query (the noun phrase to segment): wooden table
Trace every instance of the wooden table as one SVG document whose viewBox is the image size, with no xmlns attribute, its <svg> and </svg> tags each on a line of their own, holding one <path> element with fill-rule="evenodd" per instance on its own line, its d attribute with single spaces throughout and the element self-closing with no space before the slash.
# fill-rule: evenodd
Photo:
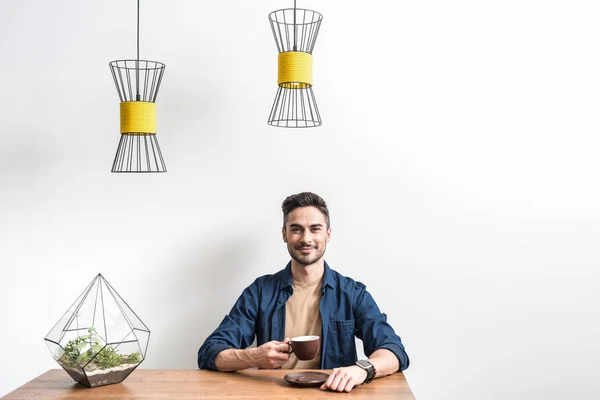
<svg viewBox="0 0 600 400">
<path fill-rule="evenodd" d="M 4 399 L 181 399 L 198 398 L 210 400 L 227 399 L 334 399 L 338 400 L 347 398 L 360 399 L 394 400 L 415 399 L 402 373 L 397 373 L 354 388 L 350 393 L 342 393 L 327 391 L 320 391 L 318 387 L 301 388 L 292 386 L 282 379 L 289 371 L 283 370 L 245 370 L 231 373 L 202 370 L 151 370 L 137 369 L 129 377 L 119 384 L 103 386 L 91 389 L 76 383 L 68 374 L 61 369 L 50 370 L 5 396 Z"/>
</svg>

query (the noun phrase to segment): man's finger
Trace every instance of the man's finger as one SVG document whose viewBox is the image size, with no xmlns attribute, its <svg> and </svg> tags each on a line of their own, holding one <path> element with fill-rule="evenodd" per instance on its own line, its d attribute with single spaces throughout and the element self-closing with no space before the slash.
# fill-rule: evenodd
<svg viewBox="0 0 600 400">
<path fill-rule="evenodd" d="M 286 336 L 283 343 L 284 343 L 288 346 L 288 350 L 286 352 L 291 354 L 293 351 L 291 344 L 291 339 L 287 337 Z"/>
<path fill-rule="evenodd" d="M 277 351 L 281 351 L 281 348 L 285 346 L 285 347 L 290 346 L 283 342 L 275 341 L 271 341 L 265 344 L 266 346 L 267 344 L 269 349 L 273 349 Z"/>
<path fill-rule="evenodd" d="M 335 376 L 337 371 L 334 369 L 332 373 L 330 374 L 325 382 L 321 387 L 322 390 L 325 390 L 329 388 Z"/>
<path fill-rule="evenodd" d="M 284 362 L 289 360 L 289 354 L 284 352 L 275 351 L 271 353 L 270 358 L 276 360 L 280 361 L 284 361 Z"/>
<path fill-rule="evenodd" d="M 354 380 L 352 379 L 350 379 L 347 383 L 343 391 L 350 392 L 354 386 Z"/>
<path fill-rule="evenodd" d="M 350 376 L 347 374 L 341 379 L 336 388 L 337 391 L 340 392 L 344 391 L 344 390 L 350 379 Z"/>
<path fill-rule="evenodd" d="M 291 353 L 291 347 L 289 344 L 281 342 L 277 342 L 279 343 L 275 346 L 275 350 L 276 350 L 282 353 Z"/>
<path fill-rule="evenodd" d="M 341 372 L 340 372 L 338 373 L 337 373 L 330 386 L 329 387 L 330 389 L 334 391 L 337 390 L 338 387 L 343 378 L 343 376 Z"/>
</svg>

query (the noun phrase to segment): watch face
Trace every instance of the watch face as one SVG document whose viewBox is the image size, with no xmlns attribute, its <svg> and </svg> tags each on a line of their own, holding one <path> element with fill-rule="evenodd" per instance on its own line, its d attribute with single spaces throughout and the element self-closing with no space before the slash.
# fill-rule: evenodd
<svg viewBox="0 0 600 400">
<path fill-rule="evenodd" d="M 365 378 L 365 382 L 369 381 L 373 378 L 374 374 L 374 368 L 372 364 L 368 361 L 364 360 L 361 360 L 357 361 L 357 364 L 367 372 L 367 377 Z"/>
</svg>

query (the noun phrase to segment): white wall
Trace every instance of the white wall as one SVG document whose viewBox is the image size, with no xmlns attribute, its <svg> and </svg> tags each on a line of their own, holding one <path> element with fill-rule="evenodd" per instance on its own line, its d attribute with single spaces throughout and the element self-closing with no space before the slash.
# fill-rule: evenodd
<svg viewBox="0 0 600 400">
<path fill-rule="evenodd" d="M 12 1 L 0 1 L 0 322 L 1 363 L 0 396 L 56 365 L 43 342 L 44 336 L 94 275 L 101 272 L 153 331 L 144 368 L 196 368 L 196 350 L 227 312 L 243 288 L 257 276 L 283 268 L 289 256 L 280 238 L 280 203 L 287 195 L 308 189 L 322 195 L 330 205 L 334 235 L 326 257 L 334 268 L 365 283 L 404 341 L 412 362 L 406 376 L 418 399 L 592 399 L 600 388 L 599 255 L 600 225 L 600 118 L 600 3 L 592 1 L 423 1 L 415 2 L 301 1 L 298 5 L 319 10 L 325 17 L 315 51 L 315 94 L 324 122 L 320 129 L 286 130 L 265 125 L 276 89 L 276 48 L 266 16 L 270 11 L 292 5 L 292 1 L 142 1 L 141 56 L 168 64 L 158 99 L 159 139 L 169 172 L 163 175 L 118 175 L 109 173 L 118 140 L 118 97 L 107 65 L 110 60 L 135 57 L 135 1 Z"/>
</svg>

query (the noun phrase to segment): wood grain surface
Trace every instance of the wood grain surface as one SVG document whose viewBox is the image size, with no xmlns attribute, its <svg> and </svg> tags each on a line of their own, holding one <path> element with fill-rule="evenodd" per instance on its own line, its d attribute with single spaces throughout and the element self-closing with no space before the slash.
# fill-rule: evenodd
<svg viewBox="0 0 600 400">
<path fill-rule="evenodd" d="M 290 370 L 245 370 L 231 373 L 202 370 L 151 370 L 137 369 L 122 383 L 94 388 L 90 389 L 74 382 L 72 378 L 61 369 L 50 370 L 5 396 L 3 399 L 189 399 L 285 399 L 289 400 L 300 399 L 336 399 L 349 398 L 356 399 L 399 400 L 415 399 L 402 373 L 397 373 L 354 388 L 350 393 L 340 393 L 328 391 L 321 391 L 318 387 L 302 388 L 292 386 L 283 379 Z"/>
</svg>

